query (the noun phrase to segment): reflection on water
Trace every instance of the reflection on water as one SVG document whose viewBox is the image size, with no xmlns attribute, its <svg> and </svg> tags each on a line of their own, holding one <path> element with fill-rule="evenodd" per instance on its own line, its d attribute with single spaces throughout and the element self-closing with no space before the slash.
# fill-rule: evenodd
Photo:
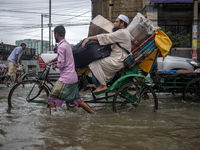
<svg viewBox="0 0 200 150">
<path fill-rule="evenodd" d="M 135 108 L 129 108 L 125 111 L 118 113 L 113 113 L 111 104 L 90 104 L 95 110 L 101 113 L 101 115 L 90 115 L 80 108 L 74 108 L 67 112 L 65 105 L 60 109 L 50 117 L 48 110 L 45 105 L 34 104 L 28 105 L 22 109 L 8 109 L 7 104 L 7 97 L 10 89 L 0 87 L 0 105 L 1 103 L 0 111 L 0 150 L 14 149 L 47 150 L 51 149 L 70 150 L 109 150 L 113 149 L 115 150 L 146 149 L 150 150 L 159 149 L 179 150 L 180 149 L 199 149 L 200 145 L 200 104 L 190 104 L 183 102 L 181 96 L 177 95 L 174 96 L 169 94 L 158 94 L 159 102 L 158 112 L 147 112 L 143 109 L 139 107 Z M 87 92 L 83 94 L 85 99 L 89 99 L 91 96 Z"/>
</svg>

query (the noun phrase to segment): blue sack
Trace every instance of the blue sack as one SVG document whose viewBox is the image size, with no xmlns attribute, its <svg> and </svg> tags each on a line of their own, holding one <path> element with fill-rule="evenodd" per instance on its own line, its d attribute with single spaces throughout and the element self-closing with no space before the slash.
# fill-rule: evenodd
<svg viewBox="0 0 200 150">
<path fill-rule="evenodd" d="M 163 70 L 162 73 L 179 73 L 175 70 L 171 70 L 169 71 Z"/>
</svg>

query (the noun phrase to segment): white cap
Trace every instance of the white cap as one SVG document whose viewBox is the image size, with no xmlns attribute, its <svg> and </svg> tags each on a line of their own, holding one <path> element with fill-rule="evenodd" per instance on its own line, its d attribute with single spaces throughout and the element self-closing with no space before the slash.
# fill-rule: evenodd
<svg viewBox="0 0 200 150">
<path fill-rule="evenodd" d="M 125 15 L 121 14 L 117 17 L 128 24 L 129 22 L 129 18 Z"/>
</svg>

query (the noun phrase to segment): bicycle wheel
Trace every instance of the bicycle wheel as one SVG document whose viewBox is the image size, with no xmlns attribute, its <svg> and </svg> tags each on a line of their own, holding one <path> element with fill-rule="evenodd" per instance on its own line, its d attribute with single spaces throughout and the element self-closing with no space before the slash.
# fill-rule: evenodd
<svg viewBox="0 0 200 150">
<path fill-rule="evenodd" d="M 184 89 L 183 96 L 183 100 L 191 102 L 200 102 L 200 78 L 196 78 L 194 79 L 187 83 L 187 84 Z"/>
<path fill-rule="evenodd" d="M 133 105 L 134 107 L 141 106 L 138 108 L 141 108 L 146 111 L 151 110 L 152 112 L 152 107 L 155 112 L 158 108 L 158 101 L 157 97 L 155 93 L 151 87 L 143 83 L 137 82 L 129 82 L 121 87 L 116 93 L 113 99 L 113 111 L 115 112 L 119 111 L 128 110 L 130 109 L 130 105 Z"/>
<path fill-rule="evenodd" d="M 18 83 L 14 86 L 13 87 L 10 91 L 8 97 L 8 106 L 12 108 L 22 108 L 28 106 L 29 104 L 27 100 L 27 97 L 32 88 L 33 88 L 32 92 L 31 93 L 29 98 L 31 99 L 38 95 L 34 100 L 35 100 L 35 103 L 46 102 L 47 102 L 48 98 L 49 92 L 46 86 L 43 86 L 41 89 L 40 82 L 41 81 L 33 80 L 25 80 Z M 32 87 L 34 86 L 34 88 Z M 35 84 L 35 87 L 34 85 Z"/>
</svg>

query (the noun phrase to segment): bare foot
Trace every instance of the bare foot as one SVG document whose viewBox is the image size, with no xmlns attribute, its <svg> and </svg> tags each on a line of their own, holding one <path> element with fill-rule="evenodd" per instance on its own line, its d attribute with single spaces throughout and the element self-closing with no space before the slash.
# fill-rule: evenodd
<svg viewBox="0 0 200 150">
<path fill-rule="evenodd" d="M 96 90 L 97 86 L 94 84 L 90 84 L 86 86 L 88 87 L 95 88 Z"/>
<path fill-rule="evenodd" d="M 100 86 L 96 88 L 93 92 L 94 93 L 100 92 L 106 90 L 107 88 L 107 86 L 100 87 Z"/>
<path fill-rule="evenodd" d="M 50 104 L 49 105 L 49 111 L 51 116 L 52 112 L 55 112 L 56 110 L 56 105 Z"/>
<path fill-rule="evenodd" d="M 137 87 L 140 88 L 142 87 L 140 85 L 136 87 L 134 84 L 133 86 L 132 84 L 131 88 L 137 88 Z"/>
</svg>

